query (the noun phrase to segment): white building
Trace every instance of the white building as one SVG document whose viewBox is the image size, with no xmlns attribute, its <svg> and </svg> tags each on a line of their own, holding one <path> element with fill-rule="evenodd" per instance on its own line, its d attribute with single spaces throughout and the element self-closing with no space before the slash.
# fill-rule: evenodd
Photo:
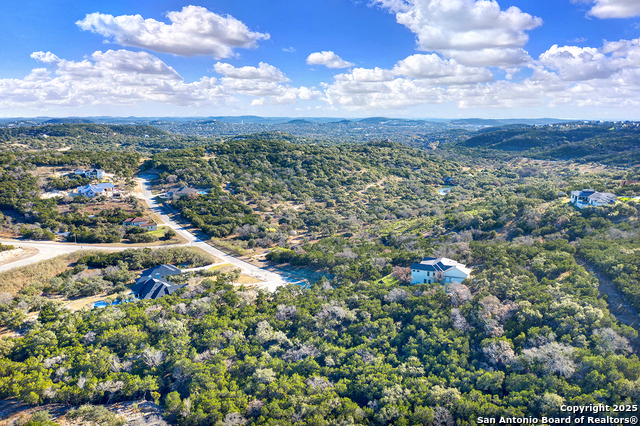
<svg viewBox="0 0 640 426">
<path fill-rule="evenodd" d="M 114 192 L 114 185 L 111 183 L 101 183 L 94 185 L 90 184 L 85 186 L 79 187 L 75 190 L 77 191 L 69 195 L 76 196 L 86 196 L 92 198 L 98 195 L 102 195 L 111 196 Z"/>
<path fill-rule="evenodd" d="M 584 189 L 580 191 L 571 191 L 571 203 L 581 209 L 588 206 L 592 206 L 596 207 L 599 206 L 615 204 L 617 199 L 616 195 L 609 193 L 604 193 L 598 192 L 592 189 Z"/>
<path fill-rule="evenodd" d="M 412 284 L 429 284 L 438 282 L 442 283 L 461 282 L 471 274 L 471 269 L 451 259 L 441 257 L 441 258 L 426 257 L 419 263 L 413 263 L 411 266 Z"/>
</svg>

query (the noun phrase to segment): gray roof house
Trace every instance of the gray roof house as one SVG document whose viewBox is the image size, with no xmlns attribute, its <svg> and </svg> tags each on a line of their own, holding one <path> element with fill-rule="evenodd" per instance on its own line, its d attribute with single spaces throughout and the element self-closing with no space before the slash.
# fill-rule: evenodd
<svg viewBox="0 0 640 426">
<path fill-rule="evenodd" d="M 598 192 L 592 189 L 584 189 L 580 191 L 571 191 L 571 202 L 577 207 L 581 209 L 585 207 L 592 206 L 598 206 L 614 204 L 616 203 L 617 197 L 616 195 L 609 193 L 604 193 Z"/>
<path fill-rule="evenodd" d="M 176 285 L 171 282 L 160 279 L 145 277 L 141 277 L 132 288 L 132 291 L 137 298 L 142 299 L 155 299 L 172 294 L 178 290 L 186 286 L 186 284 L 182 285 Z"/>
<path fill-rule="evenodd" d="M 160 265 L 142 272 L 142 275 L 136 280 L 136 284 L 132 287 L 132 291 L 137 298 L 142 299 L 155 299 L 172 294 L 176 291 L 186 286 L 186 284 L 182 285 L 177 285 L 172 282 L 165 279 L 167 277 L 181 274 L 180 270 L 174 266 L 170 265 Z"/>
<path fill-rule="evenodd" d="M 164 264 L 157 266 L 153 267 L 146 270 L 141 273 L 141 277 L 149 277 L 153 278 L 162 279 L 168 276 L 176 275 L 180 275 L 182 273 L 181 270 L 172 265 Z"/>
</svg>

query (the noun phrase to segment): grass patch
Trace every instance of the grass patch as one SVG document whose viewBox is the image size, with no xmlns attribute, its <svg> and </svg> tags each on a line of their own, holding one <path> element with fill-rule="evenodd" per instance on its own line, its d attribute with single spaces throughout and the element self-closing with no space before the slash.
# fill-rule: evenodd
<svg viewBox="0 0 640 426">
<path fill-rule="evenodd" d="M 381 279 L 381 283 L 382 282 L 388 285 L 400 285 L 399 281 L 390 274 Z"/>
<path fill-rule="evenodd" d="M 169 227 L 165 226 L 158 226 L 158 229 L 154 231 L 149 231 L 149 234 L 153 235 L 159 238 L 164 238 L 166 232 Z"/>
<path fill-rule="evenodd" d="M 246 250 L 227 240 L 215 238 L 212 238 L 209 242 L 216 247 L 232 255 L 239 256 L 243 256 L 246 254 Z"/>
<path fill-rule="evenodd" d="M 51 278 L 64 271 L 68 268 L 70 264 L 77 262 L 81 257 L 93 252 L 90 251 L 77 251 L 72 253 L 63 255 L 34 264 L 16 268 L 0 273 L 0 292 L 8 292 L 14 295 L 18 294 L 22 288 L 28 285 L 44 285 L 48 283 Z"/>
<path fill-rule="evenodd" d="M 239 284 L 245 285 L 258 284 L 263 282 L 263 281 L 259 279 L 245 274 L 241 274 L 238 279 L 234 281 L 234 283 Z"/>
<path fill-rule="evenodd" d="M 235 268 L 232 264 L 228 263 L 223 263 L 225 264 L 216 265 L 208 269 L 208 271 L 217 271 L 215 270 L 229 271 L 235 269 Z"/>
<path fill-rule="evenodd" d="M 233 280 L 235 284 L 241 284 L 245 285 L 258 284 L 264 282 L 259 279 L 243 273 L 239 277 L 237 280 Z M 219 264 L 208 269 L 208 271 L 214 271 L 218 270 L 227 273 L 239 268 L 229 263 Z"/>
</svg>

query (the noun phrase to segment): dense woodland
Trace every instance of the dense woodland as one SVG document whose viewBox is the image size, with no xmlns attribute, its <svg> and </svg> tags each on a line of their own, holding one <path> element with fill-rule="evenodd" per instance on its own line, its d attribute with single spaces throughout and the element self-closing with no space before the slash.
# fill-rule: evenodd
<svg viewBox="0 0 640 426">
<path fill-rule="evenodd" d="M 639 168 L 589 168 L 581 162 L 538 162 L 542 145 L 533 145 L 518 154 L 504 146 L 453 146 L 449 149 L 421 150 L 386 141 L 357 144 L 312 144 L 274 139 L 263 135 L 181 146 L 149 156 L 140 169 L 159 173 L 154 185 L 159 192 L 177 186 L 190 186 L 208 193 L 166 200 L 172 210 L 219 242 L 250 255 L 262 250 L 272 264 L 318 270 L 327 276 L 307 287 L 291 285 L 272 294 L 231 286 L 232 277 L 218 272 L 165 299 L 70 312 L 46 297 L 48 293 L 74 298 L 104 290 L 116 294 L 130 285 L 134 272 L 160 263 L 200 265 L 205 260 L 181 254 L 154 255 L 151 250 L 81 256 L 71 261 L 55 275 L 0 295 L 0 317 L 5 325 L 21 332 L 21 337 L 0 339 L 0 398 L 17 398 L 30 404 L 103 404 L 139 398 L 153 399 L 164 408 L 167 421 L 182 425 L 427 425 L 476 424 L 476 417 L 558 416 L 560 405 L 629 404 L 640 402 L 640 370 L 638 330 L 619 322 L 608 310 L 607 296 L 598 292 L 598 281 L 580 265 L 586 261 L 600 269 L 638 310 L 640 306 L 638 195 Z M 8 153 L 4 157 L 1 179 L 19 191 L 2 192 L 3 207 L 33 229 L 53 229 L 54 222 L 81 229 L 96 228 L 81 211 L 56 215 L 59 201 L 33 199 L 40 189 L 33 171 L 60 158 L 56 152 Z M 408 265 L 430 255 L 445 256 L 474 267 L 473 277 L 457 285 L 408 285 Z M 58 154 L 104 168 L 130 164 L 134 174 L 140 157 L 127 149 L 113 153 L 66 151 Z M 567 202 L 570 191 L 588 187 L 625 196 L 615 206 L 577 209 Z M 616 129 L 582 138 L 565 128 L 566 140 L 587 145 L 596 137 L 609 142 Z M 612 144 L 610 163 L 622 166 L 620 154 L 637 161 L 632 152 L 617 151 L 630 136 L 622 129 L 620 145 Z M 105 227 L 123 219 L 122 212 L 105 210 L 94 218 Z M 24 322 L 27 313 L 40 311 L 37 322 Z M 540 129 L 552 140 L 557 128 Z M 493 140 L 495 129 L 477 137 Z"/>
<path fill-rule="evenodd" d="M 629 167 L 638 165 L 640 156 L 640 128 L 637 123 L 629 122 L 604 123 L 588 122 L 571 123 L 540 126 L 513 125 L 486 129 L 466 140 L 457 142 L 445 148 L 464 153 L 489 157 L 494 157 L 501 154 L 525 156 L 530 158 L 556 160 L 572 160 L 584 162 L 596 162 L 604 164 Z"/>
<path fill-rule="evenodd" d="M 132 151 L 147 154 L 167 149 L 196 146 L 206 143 L 211 143 L 209 139 L 167 133 L 155 127 L 147 125 L 117 125 L 95 124 L 70 124 L 50 124 L 34 126 L 8 127 L 0 127 L 0 146 L 3 151 L 21 152 L 27 149 L 43 150 L 48 149 L 67 149 L 100 151 L 104 157 L 104 151 Z"/>
</svg>

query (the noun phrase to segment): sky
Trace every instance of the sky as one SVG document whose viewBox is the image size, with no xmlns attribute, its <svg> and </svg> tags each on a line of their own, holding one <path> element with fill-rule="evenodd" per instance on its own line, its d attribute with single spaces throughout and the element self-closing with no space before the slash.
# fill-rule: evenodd
<svg viewBox="0 0 640 426">
<path fill-rule="evenodd" d="M 538 118 L 640 120 L 640 0 L 303 0 L 184 0 L 25 0 L 0 4 L 0 117 L 131 116 L 135 117 L 246 115 L 300 117 L 357 117 L 378 116 L 413 118 Z"/>
</svg>

